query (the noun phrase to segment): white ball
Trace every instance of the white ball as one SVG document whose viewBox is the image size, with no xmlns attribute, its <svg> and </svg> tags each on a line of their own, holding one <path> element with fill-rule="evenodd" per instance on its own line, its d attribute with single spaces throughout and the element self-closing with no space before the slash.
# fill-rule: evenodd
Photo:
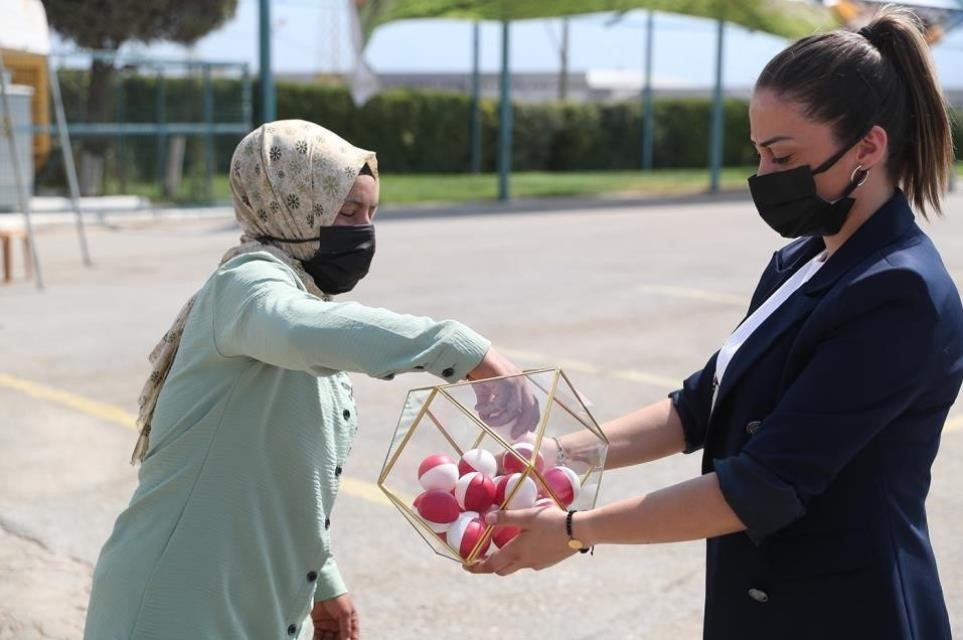
<svg viewBox="0 0 963 640">
<path fill-rule="evenodd" d="M 446 535 L 447 543 L 463 558 L 467 558 L 483 535 L 487 527 L 477 512 L 467 511 L 459 516 L 449 529 Z M 478 556 L 484 556 L 490 544 L 490 539 L 482 543 Z"/>
<path fill-rule="evenodd" d="M 482 473 L 473 471 L 462 476 L 456 483 L 454 494 L 458 504 L 463 509 L 482 512 L 490 508 L 495 498 L 496 488 L 494 483 L 490 477 Z"/>
<path fill-rule="evenodd" d="M 524 477 L 520 474 L 516 473 L 508 477 L 505 481 L 504 491 L 500 497 L 510 496 L 515 489 L 515 486 L 521 482 L 522 484 L 504 507 L 506 509 L 523 509 L 533 507 L 538 497 L 538 491 L 536 483 L 529 477 Z"/>
<path fill-rule="evenodd" d="M 462 456 L 459 462 L 459 474 L 464 475 L 473 471 L 480 472 L 492 478 L 497 473 L 497 461 L 492 453 L 484 449 L 477 448 L 466 451 Z"/>
<path fill-rule="evenodd" d="M 419 468 L 419 482 L 426 491 L 437 490 L 451 492 L 454 488 L 459 476 L 457 465 L 445 455 L 437 454 L 428 457 L 421 464 Z"/>
</svg>

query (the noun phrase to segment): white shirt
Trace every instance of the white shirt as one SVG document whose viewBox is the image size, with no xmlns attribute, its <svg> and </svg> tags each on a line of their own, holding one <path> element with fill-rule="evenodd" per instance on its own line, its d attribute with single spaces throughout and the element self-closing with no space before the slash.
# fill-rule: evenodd
<svg viewBox="0 0 963 640">
<path fill-rule="evenodd" d="M 827 257 L 825 250 L 799 269 L 747 318 L 733 331 L 722 347 L 718 355 L 713 383 L 713 399 L 712 404 L 714 408 L 717 394 L 725 373 L 732 359 L 740 348 L 756 329 L 798 289 L 808 281 L 825 263 Z"/>
</svg>

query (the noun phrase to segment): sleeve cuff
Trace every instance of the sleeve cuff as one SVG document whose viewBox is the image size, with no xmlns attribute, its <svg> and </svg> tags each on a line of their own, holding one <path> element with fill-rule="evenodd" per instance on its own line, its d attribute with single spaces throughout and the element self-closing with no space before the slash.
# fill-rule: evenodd
<svg viewBox="0 0 963 640">
<path fill-rule="evenodd" d="M 735 456 L 714 460 L 714 467 L 722 493 L 729 505 L 747 528 L 746 533 L 757 546 L 767 537 L 805 514 L 805 509 L 793 487 L 787 484 L 763 467 L 744 452 Z"/>
<path fill-rule="evenodd" d="M 348 591 L 342 578 L 336 562 L 333 557 L 329 557 L 320 570 L 314 597 L 314 601 L 318 602 L 331 599 L 344 594 Z"/>
<path fill-rule="evenodd" d="M 684 392 L 683 388 L 670 393 L 668 396 L 671 400 L 672 404 L 680 418 L 683 430 L 685 448 L 683 449 L 683 453 L 690 454 L 700 450 L 703 445 L 702 434 L 695 429 L 692 425 L 694 421 L 687 408 L 683 397 Z"/>
<path fill-rule="evenodd" d="M 450 382 L 462 380 L 481 363 L 491 346 L 491 342 L 465 325 L 452 321 L 453 327 L 451 333 L 444 339 L 445 347 L 429 368 L 429 372 Z"/>
</svg>

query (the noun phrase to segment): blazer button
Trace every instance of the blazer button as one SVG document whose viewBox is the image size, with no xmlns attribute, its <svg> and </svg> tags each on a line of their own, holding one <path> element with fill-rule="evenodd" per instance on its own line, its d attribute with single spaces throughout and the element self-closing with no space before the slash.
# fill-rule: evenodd
<svg viewBox="0 0 963 640">
<path fill-rule="evenodd" d="M 331 523 L 330 518 L 326 518 L 325 521 L 324 525 L 325 529 L 329 529 Z"/>
<path fill-rule="evenodd" d="M 442 372 L 443 377 L 448 378 L 452 377 L 453 376 L 455 372 L 453 367 L 445 368 Z"/>
<path fill-rule="evenodd" d="M 293 636 L 297 633 L 297 629 L 296 625 L 292 624 L 287 628 L 287 632 L 289 636 Z"/>
<path fill-rule="evenodd" d="M 745 430 L 750 436 L 757 432 L 761 424 L 761 421 L 752 421 L 746 424 Z"/>
<path fill-rule="evenodd" d="M 756 602 L 763 603 L 767 602 L 769 598 L 768 594 L 764 591 L 754 588 L 749 588 L 748 593 L 749 597 Z"/>
<path fill-rule="evenodd" d="M 351 413 L 349 409 L 344 409 L 342 414 L 344 419 L 347 420 L 351 417 Z"/>
<path fill-rule="evenodd" d="M 314 582 L 316 581 L 318 577 L 318 573 L 317 572 L 312 570 L 307 573 L 306 578 L 308 582 Z"/>
<path fill-rule="evenodd" d="M 341 466 L 339 464 L 335 469 L 335 476 L 338 477 L 341 475 L 343 470 Z"/>
</svg>

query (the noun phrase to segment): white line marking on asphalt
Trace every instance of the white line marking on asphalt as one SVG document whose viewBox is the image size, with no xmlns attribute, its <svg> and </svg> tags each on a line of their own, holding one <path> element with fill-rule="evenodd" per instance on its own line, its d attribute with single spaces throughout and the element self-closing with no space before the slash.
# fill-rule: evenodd
<svg viewBox="0 0 963 640">
<path fill-rule="evenodd" d="M 65 407 L 103 420 L 136 431 L 136 416 L 119 407 L 93 400 L 68 392 L 8 374 L 0 373 L 0 386 L 23 393 L 32 397 Z M 381 505 L 390 505 L 390 502 L 377 485 L 353 478 L 342 476 L 340 490 L 347 494 Z"/>
</svg>

